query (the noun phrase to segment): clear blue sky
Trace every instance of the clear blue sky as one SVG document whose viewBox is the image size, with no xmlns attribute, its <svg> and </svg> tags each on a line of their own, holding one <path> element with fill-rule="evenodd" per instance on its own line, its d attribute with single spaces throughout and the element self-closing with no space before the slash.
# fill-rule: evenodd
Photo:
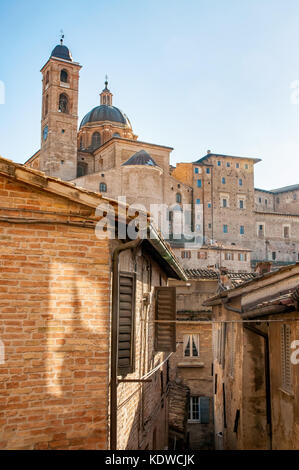
<svg viewBox="0 0 299 470">
<path fill-rule="evenodd" d="M 41 76 L 39 71 L 58 42 L 60 29 L 64 29 L 66 45 L 71 49 L 74 59 L 83 65 L 80 78 L 79 119 L 99 102 L 98 92 L 102 91 L 105 73 L 109 75 L 109 86 L 114 95 L 114 103 L 129 116 L 134 130 L 141 140 L 173 146 L 172 162 L 193 161 L 206 154 L 207 148 L 216 153 L 258 157 L 264 160 L 256 166 L 256 186 L 269 189 L 299 182 L 299 104 L 291 104 L 291 83 L 299 78 L 299 0 L 85 0 L 51 0 L 47 2 L 30 0 L 0 0 L 0 79 L 6 85 L 6 102 L 0 106 L 0 155 L 22 163 L 40 147 Z"/>
</svg>

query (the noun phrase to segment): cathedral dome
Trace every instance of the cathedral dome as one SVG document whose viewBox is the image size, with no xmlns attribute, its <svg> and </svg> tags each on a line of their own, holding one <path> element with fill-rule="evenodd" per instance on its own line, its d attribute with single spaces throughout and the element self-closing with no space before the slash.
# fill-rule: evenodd
<svg viewBox="0 0 299 470">
<path fill-rule="evenodd" d="M 69 61 L 73 61 L 72 56 L 70 51 L 65 45 L 61 44 L 59 45 L 57 45 L 53 50 L 51 54 L 51 57 L 63 59 Z"/>
<path fill-rule="evenodd" d="M 109 121 L 118 123 L 123 124 L 131 128 L 130 122 L 127 116 L 120 110 L 116 107 L 110 105 L 102 104 L 94 108 L 88 113 L 86 115 L 83 119 L 80 125 L 80 128 L 89 123 L 105 121 Z"/>
</svg>

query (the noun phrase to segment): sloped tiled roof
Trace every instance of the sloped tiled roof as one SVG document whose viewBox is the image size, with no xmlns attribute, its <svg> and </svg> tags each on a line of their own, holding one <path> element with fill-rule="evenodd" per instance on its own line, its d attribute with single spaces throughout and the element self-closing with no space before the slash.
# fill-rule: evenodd
<svg viewBox="0 0 299 470">
<path fill-rule="evenodd" d="M 210 279 L 215 280 L 219 279 L 220 274 L 218 271 L 211 269 L 187 269 L 185 271 L 188 279 Z M 247 282 L 257 277 L 257 273 L 247 272 L 243 273 L 231 272 L 227 272 L 226 274 L 230 280 L 233 286 L 235 287 L 239 285 L 244 282 Z"/>
</svg>

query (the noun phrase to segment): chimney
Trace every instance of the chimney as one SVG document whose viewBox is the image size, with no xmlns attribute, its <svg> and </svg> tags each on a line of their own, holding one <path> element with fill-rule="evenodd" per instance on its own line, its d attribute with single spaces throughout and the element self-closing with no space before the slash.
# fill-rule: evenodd
<svg viewBox="0 0 299 470">
<path fill-rule="evenodd" d="M 271 272 L 272 264 L 272 262 L 268 261 L 260 261 L 262 262 L 258 262 L 255 268 L 255 273 L 257 273 L 258 275 L 262 275 Z"/>
</svg>

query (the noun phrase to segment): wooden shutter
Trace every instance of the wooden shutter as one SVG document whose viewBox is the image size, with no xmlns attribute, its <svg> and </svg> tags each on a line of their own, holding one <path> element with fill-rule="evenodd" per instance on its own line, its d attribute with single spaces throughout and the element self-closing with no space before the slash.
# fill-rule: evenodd
<svg viewBox="0 0 299 470">
<path fill-rule="evenodd" d="M 134 274 L 120 273 L 119 278 L 119 325 L 118 348 L 118 360 L 119 374 L 122 375 L 133 372 L 134 356 L 134 321 L 135 299 L 135 278 Z"/>
<path fill-rule="evenodd" d="M 201 424 L 209 424 L 210 420 L 210 398 L 208 397 L 201 397 L 200 400 L 200 420 Z"/>
<path fill-rule="evenodd" d="M 176 316 L 176 287 L 156 287 L 155 292 L 155 320 L 164 321 L 161 323 L 155 323 L 155 350 L 163 352 L 176 352 L 176 322 L 175 324 Z"/>
<path fill-rule="evenodd" d="M 292 392 L 292 375 L 290 355 L 291 355 L 291 327 L 285 324 L 281 326 L 281 370 L 282 388 L 288 392 Z"/>
</svg>

